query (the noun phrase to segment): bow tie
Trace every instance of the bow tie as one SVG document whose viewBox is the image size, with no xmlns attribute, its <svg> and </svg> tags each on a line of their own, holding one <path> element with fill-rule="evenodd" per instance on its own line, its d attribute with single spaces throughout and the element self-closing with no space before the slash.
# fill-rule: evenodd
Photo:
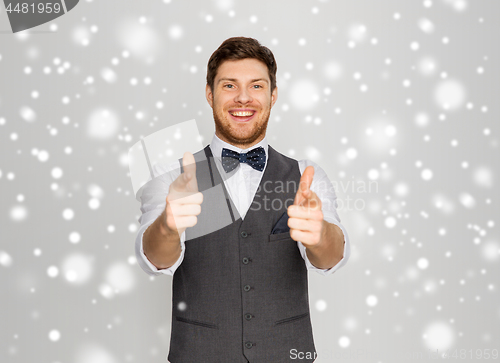
<svg viewBox="0 0 500 363">
<path fill-rule="evenodd" d="M 230 149 L 222 148 L 222 164 L 226 174 L 233 170 L 241 163 L 246 163 L 255 169 L 259 171 L 263 171 L 266 160 L 266 156 L 265 151 L 263 147 L 258 147 L 251 150 L 246 153 L 239 153 Z"/>
</svg>

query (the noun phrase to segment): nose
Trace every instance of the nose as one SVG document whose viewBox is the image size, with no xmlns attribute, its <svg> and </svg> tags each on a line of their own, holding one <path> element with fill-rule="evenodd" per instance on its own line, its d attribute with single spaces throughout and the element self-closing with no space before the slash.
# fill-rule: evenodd
<svg viewBox="0 0 500 363">
<path fill-rule="evenodd" d="M 247 88 L 240 88 L 235 97 L 235 102 L 245 104 L 249 103 L 253 101 L 253 99 L 250 94 Z"/>
</svg>

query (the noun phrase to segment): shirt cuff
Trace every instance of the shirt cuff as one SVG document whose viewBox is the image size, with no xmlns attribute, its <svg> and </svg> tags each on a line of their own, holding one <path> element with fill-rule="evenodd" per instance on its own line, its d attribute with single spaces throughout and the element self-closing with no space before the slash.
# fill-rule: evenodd
<svg viewBox="0 0 500 363">
<path fill-rule="evenodd" d="M 301 254 L 305 261 L 306 267 L 308 270 L 315 271 L 320 274 L 324 276 L 330 275 L 336 271 L 346 263 L 349 258 L 350 254 L 350 244 L 348 235 L 344 228 L 340 223 L 336 221 L 332 221 L 331 219 L 328 220 L 324 219 L 328 222 L 334 224 L 339 227 L 342 231 L 344 236 L 344 247 L 343 256 L 341 260 L 337 264 L 332 267 L 328 269 L 322 269 L 315 266 L 311 263 L 308 257 L 306 252 L 306 248 L 301 242 L 297 242 Z"/>
<path fill-rule="evenodd" d="M 177 268 L 182 262 L 184 257 L 185 243 L 185 232 L 183 232 L 180 238 L 181 246 L 181 253 L 179 257 L 175 263 L 171 266 L 167 268 L 163 269 L 159 269 L 151 263 L 145 254 L 143 248 L 143 235 L 146 230 L 152 223 L 148 224 L 150 225 L 145 225 L 139 233 L 137 237 L 136 246 L 136 255 L 138 263 L 140 266 L 148 275 L 153 276 L 168 275 L 173 276 Z"/>
</svg>

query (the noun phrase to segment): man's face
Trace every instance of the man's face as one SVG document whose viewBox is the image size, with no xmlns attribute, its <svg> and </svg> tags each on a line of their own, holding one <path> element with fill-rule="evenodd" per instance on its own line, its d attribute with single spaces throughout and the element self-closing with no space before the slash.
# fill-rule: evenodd
<svg viewBox="0 0 500 363">
<path fill-rule="evenodd" d="M 267 67 L 264 63 L 256 59 L 250 59 L 224 61 L 219 67 L 214 82 L 214 90 L 210 89 L 209 85 L 206 86 L 206 97 L 212 109 L 216 128 L 216 134 L 220 139 L 243 149 L 247 148 L 259 142 L 264 138 L 271 109 L 277 99 L 277 87 L 271 94 L 270 87 L 270 81 Z"/>
</svg>

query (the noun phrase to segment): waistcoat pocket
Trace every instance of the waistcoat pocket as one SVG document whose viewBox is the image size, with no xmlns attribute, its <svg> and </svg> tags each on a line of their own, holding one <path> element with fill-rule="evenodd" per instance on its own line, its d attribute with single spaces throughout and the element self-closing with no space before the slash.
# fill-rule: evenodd
<svg viewBox="0 0 500 363">
<path fill-rule="evenodd" d="M 176 316 L 176 319 L 177 321 L 189 324 L 200 326 L 208 328 L 217 329 L 217 325 L 210 323 L 199 321 L 191 319 L 184 318 L 182 317 Z"/>
<path fill-rule="evenodd" d="M 279 320 L 275 322 L 275 325 L 279 325 L 284 324 L 291 322 L 307 317 L 309 314 L 309 312 L 305 313 L 287 318 Z"/>
<path fill-rule="evenodd" d="M 283 240 L 290 239 L 290 231 L 289 231 L 281 233 L 274 234 L 270 234 L 269 237 L 269 242 L 281 241 Z"/>
</svg>

